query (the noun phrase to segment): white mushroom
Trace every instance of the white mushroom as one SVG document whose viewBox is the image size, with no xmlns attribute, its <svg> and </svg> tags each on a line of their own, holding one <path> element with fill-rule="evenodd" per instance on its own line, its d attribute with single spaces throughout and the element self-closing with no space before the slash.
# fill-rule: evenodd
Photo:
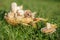
<svg viewBox="0 0 60 40">
<path fill-rule="evenodd" d="M 47 27 L 47 29 L 51 28 L 51 24 L 50 23 L 46 23 Z"/>
<path fill-rule="evenodd" d="M 36 12 L 33 12 L 32 14 L 32 18 L 36 18 L 35 17 Z"/>
<path fill-rule="evenodd" d="M 17 5 L 14 1 L 11 5 L 11 8 L 12 12 L 16 13 L 17 9 Z"/>
<path fill-rule="evenodd" d="M 17 8 L 17 13 L 21 15 L 24 15 L 24 11 L 19 5 Z"/>
</svg>

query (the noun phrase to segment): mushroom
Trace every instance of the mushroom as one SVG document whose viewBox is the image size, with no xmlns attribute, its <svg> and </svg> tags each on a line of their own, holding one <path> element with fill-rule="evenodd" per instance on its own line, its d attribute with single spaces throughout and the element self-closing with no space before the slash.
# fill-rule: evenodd
<svg viewBox="0 0 60 40">
<path fill-rule="evenodd" d="M 24 14 L 23 5 L 19 6 L 17 8 L 17 13 L 19 16 L 23 16 Z"/>
<path fill-rule="evenodd" d="M 54 33 L 56 30 L 57 26 L 54 24 L 46 23 L 47 26 L 43 28 L 41 28 L 41 32 L 48 34 L 49 33 Z"/>
<path fill-rule="evenodd" d="M 17 9 L 17 5 L 14 1 L 11 5 L 11 11 L 14 13 L 16 13 Z"/>
<path fill-rule="evenodd" d="M 24 16 L 30 18 L 28 17 L 32 17 L 32 12 L 29 10 L 25 10 L 24 15 Z"/>
</svg>

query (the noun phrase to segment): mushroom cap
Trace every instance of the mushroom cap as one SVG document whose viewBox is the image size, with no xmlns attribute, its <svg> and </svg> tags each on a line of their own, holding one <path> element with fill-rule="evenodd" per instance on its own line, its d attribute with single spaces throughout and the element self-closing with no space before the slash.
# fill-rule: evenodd
<svg viewBox="0 0 60 40">
<path fill-rule="evenodd" d="M 32 12 L 29 10 L 25 10 L 24 15 L 26 17 L 32 17 Z"/>
</svg>

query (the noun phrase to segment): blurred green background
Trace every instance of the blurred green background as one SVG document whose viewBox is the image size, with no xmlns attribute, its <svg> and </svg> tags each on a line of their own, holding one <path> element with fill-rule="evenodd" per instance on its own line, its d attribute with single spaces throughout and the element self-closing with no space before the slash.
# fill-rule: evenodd
<svg viewBox="0 0 60 40">
<path fill-rule="evenodd" d="M 0 40 L 60 40 L 60 0 L 0 0 Z M 5 22 L 7 21 L 4 20 L 4 16 L 3 18 L 5 12 L 6 12 L 10 11 L 11 3 L 14 2 L 15 2 L 19 5 L 23 5 L 24 7 L 24 9 L 30 9 L 32 12 L 36 11 L 37 13 L 36 17 L 39 17 L 48 18 L 49 21 L 48 22 L 52 23 L 56 23 L 58 27 L 56 32 L 52 34 L 47 35 L 40 32 L 42 31 L 38 30 L 37 30 L 29 26 L 30 27 L 26 27 L 22 25 L 15 26 L 17 27 L 11 25 Z M 38 26 L 41 26 L 39 23 Z"/>
</svg>

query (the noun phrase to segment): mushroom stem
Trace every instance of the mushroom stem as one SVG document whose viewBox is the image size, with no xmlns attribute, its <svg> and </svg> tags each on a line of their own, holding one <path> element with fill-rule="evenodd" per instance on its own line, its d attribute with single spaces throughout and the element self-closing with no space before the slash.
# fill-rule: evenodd
<svg viewBox="0 0 60 40">
<path fill-rule="evenodd" d="M 16 13 L 17 9 L 17 5 L 14 1 L 11 5 L 11 11 L 15 13 Z"/>
<path fill-rule="evenodd" d="M 49 23 L 47 23 L 47 29 L 50 29 L 51 28 L 51 24 Z"/>
</svg>

